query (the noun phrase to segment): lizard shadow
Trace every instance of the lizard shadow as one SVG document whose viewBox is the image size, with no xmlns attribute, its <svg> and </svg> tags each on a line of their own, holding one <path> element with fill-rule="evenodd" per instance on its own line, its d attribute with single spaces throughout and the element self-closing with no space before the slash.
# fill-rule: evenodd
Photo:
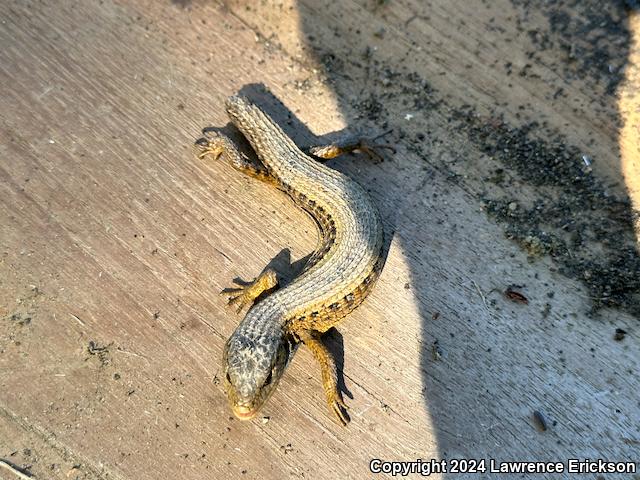
<svg viewBox="0 0 640 480">
<path fill-rule="evenodd" d="M 570 279 L 585 277 L 594 264 L 586 252 L 583 263 L 553 255 L 529 267 L 525 253 L 503 239 L 496 222 L 501 222 L 508 239 L 517 234 L 545 241 L 545 232 L 558 216 L 567 216 L 577 238 L 592 228 L 607 239 L 614 260 L 621 231 L 631 239 L 632 214 L 624 191 L 620 192 L 620 220 L 610 230 L 607 226 L 606 189 L 594 197 L 577 188 L 572 178 L 582 178 L 581 170 L 556 169 L 554 158 L 581 158 L 567 141 L 549 137 L 545 127 L 536 122 L 537 105 L 483 104 L 481 97 L 457 98 L 451 93 L 467 84 L 482 88 L 514 84 L 532 90 L 540 88 L 525 65 L 517 79 L 511 76 L 512 63 L 487 65 L 478 55 L 468 67 L 492 73 L 481 81 L 449 67 L 462 61 L 452 56 L 463 49 L 455 35 L 437 29 L 447 15 L 460 16 L 440 1 L 428 6 L 412 5 L 406 13 L 385 2 L 352 16 L 348 6 L 336 3 L 319 7 L 299 1 L 300 29 L 303 43 L 318 68 L 348 125 L 365 122 L 385 130 L 392 126 L 401 155 L 374 167 L 360 168 L 360 160 L 331 162 L 331 166 L 353 177 L 369 191 L 382 216 L 387 233 L 385 246 L 388 250 L 392 240 L 407 268 L 405 289 L 412 290 L 419 331 L 405 342 L 412 350 L 390 367 L 390 377 L 403 369 L 415 368 L 422 381 L 404 385 L 423 404 L 425 416 L 419 419 L 433 437 L 418 447 L 431 446 L 432 452 L 415 451 L 440 458 L 517 458 L 526 452 L 536 459 L 575 455 L 592 456 L 602 453 L 588 445 L 574 445 L 570 435 L 592 429 L 581 425 L 536 436 L 530 413 L 539 405 L 555 409 L 555 418 L 573 418 L 580 415 L 574 404 L 580 393 L 570 385 L 579 378 L 575 369 L 566 371 L 571 381 L 558 380 L 554 368 L 569 336 L 565 329 L 580 331 L 568 341 L 581 342 L 580 335 L 594 339 L 596 327 L 572 325 L 566 318 L 568 297 L 554 305 L 561 312 L 538 320 L 545 328 L 528 325 L 535 313 L 483 295 L 522 277 L 547 292 L 549 300 L 563 282 L 554 276 L 559 266 Z M 558 89 L 539 96 L 540 103 L 563 95 L 563 81 L 572 82 L 574 65 L 566 65 L 564 47 L 577 45 L 593 62 L 579 66 L 596 83 L 608 82 L 606 92 L 615 92 L 628 53 L 629 37 L 623 2 L 617 2 L 615 19 L 584 7 L 583 15 L 592 17 L 592 25 L 604 24 L 614 42 L 591 42 L 600 33 L 569 21 L 581 5 L 518 5 L 513 1 L 513 12 L 501 21 L 513 23 L 511 33 L 496 35 L 497 40 L 509 43 L 522 32 L 530 11 L 546 16 L 551 28 L 522 47 L 538 52 L 550 47 L 540 39 L 555 38 L 552 67 L 516 51 L 542 71 L 551 70 L 549 83 Z M 270 115 L 299 146 L 335 141 L 343 132 L 317 137 L 260 84 L 250 84 L 240 90 Z M 509 211 L 491 222 L 482 210 L 486 200 L 518 206 L 527 193 L 535 205 L 518 226 Z M 548 176 L 542 179 L 531 168 L 531 148 L 541 160 L 549 159 Z M 577 241 L 560 232 L 556 237 L 574 252 Z M 608 418 L 602 414 L 595 428 L 605 437 Z M 616 116 L 615 95 L 601 99 Z M 592 206 L 596 213 L 581 224 L 584 207 Z M 630 248 L 628 261 L 639 266 L 637 250 Z M 548 217 L 537 216 L 536 205 L 547 205 Z M 546 198 L 546 188 L 553 189 L 561 201 Z M 620 276 L 616 281 L 623 291 L 629 281 Z M 615 57 L 623 60 L 615 65 L 600 64 Z M 601 238 L 591 238 L 592 246 L 597 252 Z M 391 394 L 384 384 L 377 390 L 380 395 Z M 440 74 L 454 83 L 434 82 Z M 371 23 L 354 24 L 354 19 L 367 18 Z M 451 43 L 451 58 L 441 58 Z M 398 413 L 394 420 L 412 422 Z M 601 78 L 601 71 L 618 72 Z M 602 277 L 606 278 L 609 265 L 604 265 Z M 556 77 L 554 66 L 565 74 Z M 587 353 L 581 359 L 595 362 Z M 528 128 L 518 126 L 530 119 Z M 416 350 L 417 358 L 406 361 Z"/>
<path fill-rule="evenodd" d="M 451 68 L 464 62 L 481 76 L 484 69 L 492 74 L 481 87 L 512 84 L 533 90 L 539 88 L 526 69 L 534 66 L 547 69 L 536 56 L 542 51 L 555 49 L 549 84 L 558 89 L 539 99 L 541 103 L 565 94 L 563 88 L 573 82 L 577 62 L 588 80 L 605 85 L 608 95 L 597 100 L 610 111 L 617 112 L 615 94 L 629 53 L 630 35 L 626 15 L 638 2 L 612 2 L 608 10 L 592 9 L 590 2 L 566 4 L 514 1 L 502 19 L 499 6 L 487 14 L 487 23 L 468 29 L 459 5 L 447 10 L 447 2 L 409 3 L 374 2 L 357 9 L 341 4 L 298 2 L 300 40 L 322 74 L 347 123 L 366 121 L 386 129 L 390 126 L 407 158 L 358 172 L 357 180 L 369 186 L 387 224 L 395 231 L 395 246 L 402 250 L 421 328 L 416 344 L 421 385 L 409 385 L 422 400 L 426 420 L 433 432 L 434 457 L 517 458 L 525 452 L 537 458 L 602 454 L 596 447 L 575 445 L 571 433 L 609 430 L 604 415 L 595 426 L 576 425 L 568 435 L 558 431 L 537 435 L 530 414 L 537 404 L 556 409 L 556 417 L 576 418 L 582 413 L 574 405 L 578 394 L 566 379 L 557 381 L 554 366 L 566 345 L 565 329 L 573 328 L 562 302 L 548 302 L 560 311 L 541 319 L 545 328 L 531 329 L 526 325 L 533 315 L 498 298 L 485 299 L 482 289 L 489 292 L 520 277 L 541 288 L 563 284 L 553 276 L 558 270 L 571 279 L 587 277 L 595 264 L 586 253 L 582 262 L 554 256 L 529 267 L 524 253 L 502 239 L 494 222 L 502 222 L 507 239 L 519 233 L 509 214 L 489 220 L 480 205 L 491 198 L 522 200 L 530 188 L 537 206 L 549 204 L 550 218 L 523 215 L 525 231 L 538 221 L 532 236 L 544 237 L 556 215 L 565 215 L 586 231 L 593 228 L 601 236 L 584 243 L 598 253 L 603 238 L 613 246 L 607 253 L 615 260 L 622 235 L 633 242 L 633 215 L 624 188 L 619 194 L 619 219 L 612 228 L 603 227 L 610 214 L 601 198 L 591 198 L 565 178 L 581 176 L 559 168 L 541 182 L 526 151 L 512 147 L 519 140 L 528 147 L 536 146 L 540 157 L 581 158 L 572 147 L 556 152 L 554 141 L 536 121 L 519 131 L 518 124 L 537 115 L 538 105 L 522 105 L 507 125 L 509 105 L 494 96 L 487 112 L 481 102 L 473 98 L 454 99 L 453 90 L 476 83 L 471 76 Z M 446 27 L 457 19 L 480 53 L 482 26 L 489 32 L 509 26 L 514 34 L 495 35 L 498 41 L 511 42 L 523 32 L 530 14 L 547 18 L 549 27 L 531 31 L 530 51 L 510 53 L 526 55 L 525 66 L 518 76 L 511 76 L 512 62 L 489 64 L 465 51 L 464 43 Z M 628 277 L 610 275 L 619 263 L 640 268 L 638 249 L 631 245 L 627 259 L 600 268 L 603 279 L 614 279 L 621 291 L 630 291 Z M 573 211 L 561 202 L 545 197 L 546 185 L 558 186 L 558 197 L 579 207 Z M 585 59 L 565 61 L 567 46 L 580 52 Z M 470 9 L 492 9 L 491 2 L 469 2 Z M 437 88 L 436 76 L 450 78 L 451 85 Z M 289 117 L 280 117 L 295 124 L 294 135 L 307 129 Z M 591 208 L 597 213 L 581 224 L 582 212 Z M 586 337 L 599 328 L 586 326 L 580 334 Z M 489 176 L 487 165 L 494 155 L 498 160 Z M 336 167 L 353 173 L 354 164 Z M 614 168 L 614 181 L 623 180 L 619 171 Z M 576 227 L 573 234 L 581 238 L 583 231 Z M 583 23 L 572 18 L 583 16 L 589 20 Z M 494 317 L 492 309 L 506 311 Z M 415 366 L 401 363 L 398 370 Z M 530 339 L 531 332 L 544 335 Z M 542 365 L 538 372 L 529 365 Z"/>
</svg>

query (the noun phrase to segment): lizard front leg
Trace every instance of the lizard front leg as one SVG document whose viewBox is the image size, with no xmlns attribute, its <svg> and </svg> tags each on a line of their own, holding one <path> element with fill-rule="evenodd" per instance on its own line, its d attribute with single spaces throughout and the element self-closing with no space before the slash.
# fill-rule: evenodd
<svg viewBox="0 0 640 480">
<path fill-rule="evenodd" d="M 322 341 L 320 332 L 313 330 L 302 330 L 304 331 L 295 332 L 295 336 L 305 344 L 311 351 L 313 355 L 320 365 L 322 380 L 327 402 L 330 409 L 336 416 L 339 422 L 344 426 L 348 425 L 349 419 L 346 413 L 348 407 L 344 402 L 342 395 L 338 387 L 337 378 L 337 371 L 334 359 L 332 355 Z"/>
<path fill-rule="evenodd" d="M 229 299 L 228 306 L 235 306 L 238 313 L 247 305 L 252 305 L 261 295 L 274 289 L 278 286 L 278 279 L 275 270 L 268 268 L 259 275 L 253 282 L 237 287 L 226 288 L 220 292 L 223 295 L 227 295 Z"/>
<path fill-rule="evenodd" d="M 241 152 L 238 149 L 232 140 L 226 136 L 217 132 L 212 132 L 207 129 L 203 129 L 204 137 L 197 140 L 196 145 L 199 149 L 198 158 L 203 159 L 208 156 L 212 156 L 215 161 L 221 156 L 225 156 L 226 160 L 236 169 L 252 177 L 268 183 L 276 183 L 274 178 L 264 166 L 253 163 Z"/>
</svg>

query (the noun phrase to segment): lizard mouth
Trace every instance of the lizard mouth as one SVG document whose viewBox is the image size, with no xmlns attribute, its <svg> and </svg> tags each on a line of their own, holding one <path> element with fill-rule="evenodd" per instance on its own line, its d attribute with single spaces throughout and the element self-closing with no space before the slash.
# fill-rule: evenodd
<svg viewBox="0 0 640 480">
<path fill-rule="evenodd" d="M 257 409 L 252 409 L 251 407 L 243 406 L 237 406 L 237 405 L 232 408 L 234 414 L 238 419 L 243 420 L 249 420 L 255 417 L 258 411 Z"/>
</svg>

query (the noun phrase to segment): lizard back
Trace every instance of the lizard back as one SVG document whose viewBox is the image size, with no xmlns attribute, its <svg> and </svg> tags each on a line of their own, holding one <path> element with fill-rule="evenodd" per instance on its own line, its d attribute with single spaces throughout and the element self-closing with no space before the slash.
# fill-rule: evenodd
<svg viewBox="0 0 640 480">
<path fill-rule="evenodd" d="M 322 332 L 327 330 L 359 305 L 368 293 L 378 277 L 383 265 L 383 231 L 381 219 L 369 196 L 360 185 L 345 175 L 324 165 L 302 152 L 274 121 L 257 107 L 240 96 L 229 97 L 225 106 L 232 121 L 246 137 L 271 176 L 275 178 L 278 186 L 315 219 L 320 231 L 320 243 L 307 264 L 304 271 L 288 285 L 270 295 L 254 306 L 247 315 L 253 317 L 254 329 L 270 328 L 260 322 L 279 317 L 284 330 L 292 330 L 298 324 L 304 324 L 306 328 Z"/>
</svg>

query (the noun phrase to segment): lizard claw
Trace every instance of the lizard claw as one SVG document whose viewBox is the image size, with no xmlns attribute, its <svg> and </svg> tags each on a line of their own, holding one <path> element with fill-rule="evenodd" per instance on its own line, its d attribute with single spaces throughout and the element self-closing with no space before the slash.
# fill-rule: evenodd
<svg viewBox="0 0 640 480">
<path fill-rule="evenodd" d="M 222 295 L 226 295 L 228 298 L 227 306 L 232 307 L 236 307 L 236 312 L 239 313 L 243 309 L 245 305 L 251 301 L 251 300 L 245 291 L 246 288 L 240 287 L 238 288 L 226 288 L 219 293 Z"/>
<path fill-rule="evenodd" d="M 344 402 L 341 392 L 337 388 L 327 395 L 327 401 L 329 405 L 330 410 L 332 410 L 336 417 L 338 421 L 341 425 L 345 426 L 349 423 L 350 419 L 347 413 L 350 407 Z"/>
<path fill-rule="evenodd" d="M 363 141 L 357 149 L 357 150 L 366 155 L 375 163 L 380 163 L 384 161 L 383 156 L 379 153 L 378 153 L 377 149 L 382 148 L 386 148 L 387 146 L 378 145 L 372 146 L 374 145 L 369 145 Z M 392 149 L 393 147 L 388 146 Z"/>
<path fill-rule="evenodd" d="M 397 149 L 390 143 L 382 143 L 376 142 L 376 140 L 392 132 L 390 130 L 372 138 L 365 138 L 361 139 L 355 149 L 365 154 L 376 163 L 380 163 L 384 160 L 383 156 L 378 151 L 385 148 L 395 154 Z"/>
<path fill-rule="evenodd" d="M 213 138 L 211 139 L 202 137 L 196 140 L 195 145 L 199 149 L 198 158 L 203 160 L 206 156 L 211 155 L 216 161 L 224 151 L 224 147 L 223 142 L 220 141 L 219 137 Z"/>
<path fill-rule="evenodd" d="M 342 426 L 346 426 L 350 420 L 347 412 L 349 408 L 344 402 L 341 398 L 334 400 L 330 406 L 335 415 L 336 415 L 337 419 Z"/>
</svg>

